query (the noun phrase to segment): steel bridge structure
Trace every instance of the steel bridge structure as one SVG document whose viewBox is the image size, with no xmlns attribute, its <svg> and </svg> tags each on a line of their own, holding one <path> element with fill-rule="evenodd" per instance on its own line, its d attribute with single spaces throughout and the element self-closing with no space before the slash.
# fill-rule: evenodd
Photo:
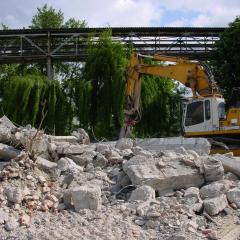
<svg viewBox="0 0 240 240">
<path fill-rule="evenodd" d="M 82 28 L 80 29 L 33 29 L 11 30 L 0 30 L 0 64 L 18 63 L 22 64 L 40 62 L 46 62 L 48 69 L 48 77 L 51 78 L 52 72 L 52 63 L 56 61 L 68 62 L 83 61 L 87 58 L 87 43 L 90 36 L 93 42 L 97 41 L 100 35 L 107 28 Z M 147 55 L 158 54 L 181 56 L 188 57 L 192 59 L 196 59 L 205 60 L 209 57 L 209 53 L 214 50 L 214 43 L 219 40 L 219 35 L 223 32 L 225 28 L 196 28 L 174 27 L 133 27 L 128 28 L 111 28 L 113 41 L 120 41 L 125 47 L 130 43 L 136 52 Z"/>
</svg>

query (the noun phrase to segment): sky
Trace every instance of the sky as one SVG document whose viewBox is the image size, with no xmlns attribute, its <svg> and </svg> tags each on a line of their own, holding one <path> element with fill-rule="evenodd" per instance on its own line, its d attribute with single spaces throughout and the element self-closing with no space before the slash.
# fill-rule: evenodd
<svg viewBox="0 0 240 240">
<path fill-rule="evenodd" d="M 225 27 L 234 20 L 236 16 L 240 16 L 240 0 L 154 0 L 6 0 L 0 0 L 0 23 L 7 25 L 9 28 L 16 29 L 24 27 L 26 28 L 30 25 L 33 15 L 37 12 L 37 8 L 47 4 L 57 9 L 61 9 L 64 14 L 66 20 L 71 17 L 80 20 L 86 20 L 89 27 L 140 27 L 189 27 Z"/>
</svg>

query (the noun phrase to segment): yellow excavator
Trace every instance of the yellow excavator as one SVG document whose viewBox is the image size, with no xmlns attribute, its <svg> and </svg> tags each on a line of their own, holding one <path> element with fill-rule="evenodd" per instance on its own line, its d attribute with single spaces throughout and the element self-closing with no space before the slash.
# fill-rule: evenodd
<svg viewBox="0 0 240 240">
<path fill-rule="evenodd" d="M 185 58 L 159 55 L 149 56 L 133 53 L 131 56 L 128 72 L 127 87 L 127 106 L 124 112 L 124 124 L 121 130 L 120 138 L 129 136 L 132 128 L 141 119 L 140 108 L 141 86 L 141 75 L 151 75 L 163 77 L 178 81 L 187 87 L 191 88 L 193 96 L 186 101 L 183 105 L 182 128 L 184 137 L 203 137 L 208 138 L 212 146 L 211 153 L 221 153 L 232 152 L 236 155 L 240 155 L 240 92 L 237 88 L 233 93 L 231 99 L 226 106 L 225 100 L 218 89 L 210 70 L 205 64 Z M 151 58 L 151 64 L 144 64 L 145 58 Z M 163 62 L 168 63 L 163 66 Z"/>
</svg>

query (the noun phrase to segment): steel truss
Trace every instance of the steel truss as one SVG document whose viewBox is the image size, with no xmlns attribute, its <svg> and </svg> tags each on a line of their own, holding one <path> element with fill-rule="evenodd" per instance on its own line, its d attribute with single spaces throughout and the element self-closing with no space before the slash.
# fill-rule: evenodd
<svg viewBox="0 0 240 240">
<path fill-rule="evenodd" d="M 71 62 L 74 61 L 84 61 L 87 56 L 86 48 L 89 37 L 94 41 L 98 41 L 99 35 L 106 29 L 102 28 L 87 28 L 83 29 L 44 29 L 34 30 L 30 29 L 16 30 L 0 30 L 0 64 L 11 63 L 22 63 L 47 62 L 49 76 L 51 79 L 51 67 L 53 61 Z M 119 41 L 126 46 L 126 44 L 131 44 L 137 52 L 148 55 L 159 54 L 182 56 L 188 57 L 194 59 L 207 59 L 210 53 L 214 48 L 214 44 L 219 38 L 219 34 L 223 32 L 225 28 L 161 28 L 155 27 L 153 28 L 112 28 L 112 37 L 113 41 Z"/>
</svg>

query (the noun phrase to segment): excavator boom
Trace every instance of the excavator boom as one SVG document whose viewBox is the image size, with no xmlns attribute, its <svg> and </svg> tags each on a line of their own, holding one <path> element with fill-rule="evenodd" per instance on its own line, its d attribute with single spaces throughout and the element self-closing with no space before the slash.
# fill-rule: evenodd
<svg viewBox="0 0 240 240">
<path fill-rule="evenodd" d="M 203 97 L 213 95 L 219 93 L 210 73 L 203 65 L 198 62 L 194 62 L 185 58 L 172 57 L 160 55 L 148 56 L 143 55 L 135 53 L 131 55 L 128 72 L 127 89 L 127 94 L 128 98 L 127 109 L 124 111 L 125 115 L 125 121 L 119 137 L 124 137 L 129 133 L 129 128 L 137 122 L 140 118 L 139 107 L 140 103 L 141 89 L 141 76 L 145 74 L 150 75 L 164 77 L 177 80 L 187 87 L 190 87 L 192 91 L 194 97 L 202 96 Z M 153 64 L 144 64 L 143 60 L 147 58 L 153 59 Z M 166 65 L 162 65 L 163 60 L 165 62 L 172 62 L 173 64 Z"/>
</svg>

